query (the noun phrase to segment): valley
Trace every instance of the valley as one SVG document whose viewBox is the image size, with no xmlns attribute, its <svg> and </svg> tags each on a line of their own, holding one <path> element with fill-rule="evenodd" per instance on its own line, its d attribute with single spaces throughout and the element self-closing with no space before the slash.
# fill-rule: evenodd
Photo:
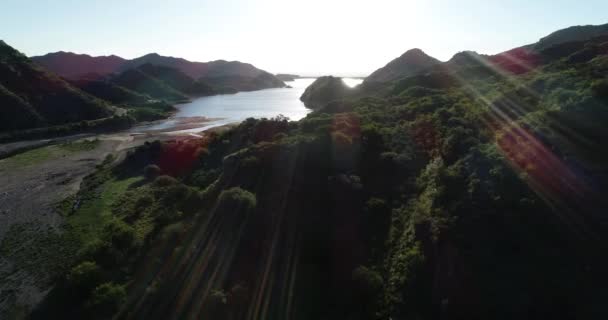
<svg viewBox="0 0 608 320">
<path fill-rule="evenodd" d="M 549 33 L 537 41 L 494 54 L 461 51 L 443 61 L 413 47 L 361 79 L 326 76 L 307 78 L 285 73 L 275 75 L 244 62 L 220 60 L 199 62 L 153 53 L 126 60 L 116 55 L 92 56 L 60 51 L 30 58 L 0 41 L 0 296 L 0 319 L 349 319 L 354 320 L 425 319 L 606 319 L 608 225 L 608 154 L 604 145 L 608 135 L 608 24 L 569 27 Z"/>
</svg>

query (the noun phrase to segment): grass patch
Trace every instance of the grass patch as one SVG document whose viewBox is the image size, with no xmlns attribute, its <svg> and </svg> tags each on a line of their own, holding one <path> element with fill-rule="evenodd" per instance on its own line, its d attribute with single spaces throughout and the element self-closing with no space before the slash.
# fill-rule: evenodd
<svg viewBox="0 0 608 320">
<path fill-rule="evenodd" d="M 77 209 L 69 215 L 67 221 L 72 231 L 78 234 L 83 243 L 87 243 L 98 238 L 99 234 L 104 224 L 112 218 L 112 205 L 120 196 L 126 192 L 129 186 L 141 180 L 141 177 L 126 178 L 128 179 L 119 180 L 115 178 L 111 178 L 93 190 L 84 191 L 89 194 L 80 195 L 79 199 L 72 199 L 73 203 Z M 61 207 L 67 207 L 64 203 Z M 68 209 L 71 206 L 67 205 Z"/>
<path fill-rule="evenodd" d="M 65 143 L 58 146 L 62 149 L 71 152 L 77 152 L 88 151 L 93 150 L 99 146 L 100 142 L 98 139 L 93 139 L 91 140 L 88 139 L 84 140 Z"/>
<path fill-rule="evenodd" d="M 61 155 L 56 146 L 47 146 L 41 148 L 35 149 L 19 154 L 13 156 L 2 160 L 0 160 L 0 167 L 13 169 L 14 168 L 25 167 L 33 165 L 51 159 L 58 157 Z"/>
<path fill-rule="evenodd" d="M 74 153 L 93 150 L 99 146 L 100 142 L 97 138 L 93 140 L 83 140 L 57 145 L 46 146 L 27 151 L 2 160 L 0 160 L 0 169 L 14 169 L 32 166 L 43 162 L 67 156 Z"/>
</svg>

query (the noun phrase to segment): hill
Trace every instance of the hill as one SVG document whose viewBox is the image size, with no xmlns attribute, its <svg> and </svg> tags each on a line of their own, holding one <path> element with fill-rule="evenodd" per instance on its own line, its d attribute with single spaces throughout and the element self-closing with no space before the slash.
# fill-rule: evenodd
<svg viewBox="0 0 608 320">
<path fill-rule="evenodd" d="M 84 120 L 92 120 L 110 116 L 113 112 L 106 103 L 87 94 L 72 86 L 64 80 L 42 69 L 25 56 L 0 40 L 0 99 L 2 107 L 0 111 L 0 131 L 23 129 L 62 124 Z"/>
<path fill-rule="evenodd" d="M 293 80 L 297 79 L 301 77 L 299 75 L 291 74 L 276 74 L 275 76 L 280 80 L 286 82 L 291 81 L 295 81 Z"/>
<path fill-rule="evenodd" d="M 332 101 L 343 98 L 352 90 L 343 82 L 342 78 L 330 76 L 325 76 L 316 79 L 312 84 L 308 86 L 300 98 L 300 100 L 304 103 L 306 107 L 313 109 L 317 109 L 322 107 Z"/>
<path fill-rule="evenodd" d="M 32 57 L 33 61 L 61 76 L 72 79 L 90 78 L 94 75 L 99 78 L 122 73 L 148 64 L 161 67 L 166 67 L 178 70 L 187 76 L 213 87 L 219 93 L 235 91 L 250 91 L 270 88 L 285 87 L 284 83 L 272 74 L 257 68 L 250 64 L 241 62 L 220 60 L 208 62 L 194 62 L 181 58 L 162 56 L 156 53 L 149 54 L 130 60 L 123 59 L 115 56 L 105 57 L 93 57 L 86 55 L 79 55 L 68 52 L 55 52 L 44 56 Z M 201 87 L 194 91 L 208 90 Z"/>
<path fill-rule="evenodd" d="M 421 49 L 410 49 L 401 56 L 393 60 L 383 67 L 375 71 L 367 77 L 365 78 L 364 83 L 370 83 L 379 82 L 381 83 L 393 81 L 402 78 L 418 74 L 430 68 L 431 67 L 440 63 L 438 60 L 427 55 Z"/>
<path fill-rule="evenodd" d="M 571 54 L 579 50 L 587 41 L 604 36 L 608 37 L 608 24 L 602 25 L 575 26 L 556 31 L 542 38 L 536 43 L 516 48 L 494 55 L 482 55 L 472 51 L 468 51 L 457 53 L 448 62 L 443 63 L 427 55 L 421 49 L 412 49 L 390 62 L 385 66 L 375 71 L 365 79 L 366 88 L 371 88 L 381 83 L 385 83 L 400 79 L 419 75 L 425 72 L 442 70 L 447 72 L 474 66 L 485 68 L 491 67 L 504 72 L 515 74 L 521 74 L 533 70 L 542 64 L 546 64 L 566 55 L 564 52 Z"/>
<path fill-rule="evenodd" d="M 177 69 L 148 63 L 138 67 L 137 69 L 156 79 L 162 81 L 173 88 L 188 95 L 199 96 L 211 95 L 215 93 L 214 89 L 209 85 L 200 80 L 195 80 Z"/>
<path fill-rule="evenodd" d="M 553 46 L 569 42 L 581 41 L 585 41 L 599 36 L 608 34 L 608 24 L 601 25 L 574 26 L 556 31 L 541 39 L 536 43 L 530 46 L 536 50 L 541 51 L 547 49 Z"/>
<path fill-rule="evenodd" d="M 238 91 L 250 91 L 271 88 L 283 87 L 285 84 L 273 75 L 257 68 L 250 64 L 236 61 L 230 61 L 218 60 L 205 63 L 197 62 L 193 62 L 180 58 L 169 57 L 163 56 L 153 53 L 131 60 L 122 66 L 120 70 L 126 70 L 148 64 L 167 67 L 179 70 L 187 76 L 205 83 L 221 91 L 229 88 Z"/>
<path fill-rule="evenodd" d="M 101 77 L 117 72 L 119 69 L 127 60 L 114 55 L 93 57 L 85 54 L 78 54 L 60 51 L 60 52 L 51 53 L 41 56 L 32 57 L 31 59 L 36 63 L 42 66 L 48 70 L 63 77 L 70 79 L 77 79 L 94 74 Z"/>
<path fill-rule="evenodd" d="M 127 70 L 111 78 L 111 81 L 117 85 L 139 93 L 148 95 L 153 98 L 158 99 L 173 101 L 188 100 L 188 96 L 184 93 L 172 87 L 166 82 L 160 79 L 156 78 L 154 74 L 148 74 L 149 68 L 144 66 Z"/>
</svg>

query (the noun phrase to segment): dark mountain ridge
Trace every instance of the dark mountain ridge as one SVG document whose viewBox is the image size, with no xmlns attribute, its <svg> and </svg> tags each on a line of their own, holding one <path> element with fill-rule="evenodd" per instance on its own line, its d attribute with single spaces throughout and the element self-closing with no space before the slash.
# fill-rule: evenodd
<svg viewBox="0 0 608 320">
<path fill-rule="evenodd" d="M 83 77 L 90 78 L 92 74 L 101 77 L 122 73 L 139 67 L 148 64 L 176 69 L 194 80 L 202 80 L 212 86 L 221 87 L 219 91 L 225 91 L 225 86 L 237 91 L 246 91 L 280 87 L 286 86 L 283 82 L 273 75 L 250 64 L 234 61 L 219 60 L 208 62 L 193 62 L 182 58 L 163 56 L 156 53 L 151 53 L 135 59 L 129 60 L 114 56 L 106 57 L 93 57 L 86 55 L 79 55 L 67 52 L 56 52 L 42 56 L 32 57 L 32 60 L 51 71 L 61 76 L 76 80 Z"/>
<path fill-rule="evenodd" d="M 127 60 L 114 55 L 108 56 L 98 56 L 94 57 L 86 54 L 76 54 L 76 53 L 60 51 L 60 52 L 51 53 L 41 56 L 33 57 L 30 59 L 49 70 L 65 78 L 72 79 L 77 79 L 94 74 L 98 75 L 98 77 L 110 74 L 116 72 Z"/>
<path fill-rule="evenodd" d="M 499 71 L 514 74 L 520 74 L 528 72 L 543 64 L 549 63 L 565 55 L 565 52 L 573 53 L 579 50 L 590 40 L 608 36 L 608 24 L 598 25 L 574 26 L 556 31 L 542 38 L 536 43 L 519 47 L 494 55 L 486 55 L 471 51 L 465 51 L 457 53 L 448 62 L 441 62 L 427 55 L 421 49 L 412 49 L 390 62 L 385 66 L 375 71 L 365 79 L 366 87 L 370 87 L 374 83 L 386 83 L 400 79 L 423 74 L 427 72 L 450 72 L 473 67 L 490 68 Z"/>
<path fill-rule="evenodd" d="M 113 112 L 107 103 L 85 93 L 74 87 L 64 80 L 41 68 L 27 57 L 0 40 L 0 102 L 0 131 L 32 128 L 51 125 L 56 125 L 85 120 L 92 120 L 110 116 Z"/>
</svg>

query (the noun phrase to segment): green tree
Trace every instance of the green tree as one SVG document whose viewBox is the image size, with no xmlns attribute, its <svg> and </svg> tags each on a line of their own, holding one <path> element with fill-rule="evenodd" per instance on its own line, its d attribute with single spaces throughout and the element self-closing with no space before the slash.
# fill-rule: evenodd
<svg viewBox="0 0 608 320">
<path fill-rule="evenodd" d="M 124 286 L 112 282 L 108 282 L 100 285 L 94 289 L 90 298 L 87 303 L 87 308 L 91 314 L 101 317 L 112 315 L 117 312 L 126 299 L 127 296 L 126 291 Z"/>
</svg>

